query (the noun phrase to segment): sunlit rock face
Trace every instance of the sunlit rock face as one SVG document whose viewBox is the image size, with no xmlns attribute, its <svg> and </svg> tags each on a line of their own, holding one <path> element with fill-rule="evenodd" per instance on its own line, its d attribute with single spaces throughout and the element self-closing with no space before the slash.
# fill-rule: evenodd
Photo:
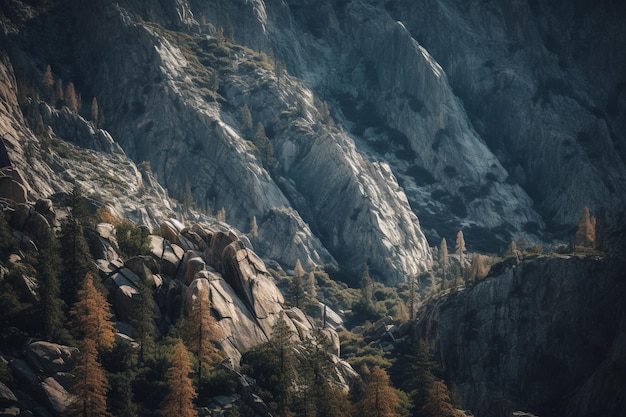
<svg viewBox="0 0 626 417">
<path fill-rule="evenodd" d="M 328 262 L 357 271 L 367 262 L 376 278 L 394 283 L 429 269 L 432 259 L 429 247 L 463 229 L 469 249 L 496 252 L 524 234 L 532 241 L 553 239 L 555 228 L 573 227 L 584 205 L 612 226 L 625 206 L 624 131 L 624 39 L 619 24 L 624 8 L 609 5 L 521 2 L 478 5 L 432 0 L 419 4 L 407 1 L 327 1 L 247 2 L 178 0 L 155 2 L 128 0 L 119 2 L 75 2 L 64 8 L 51 2 L 44 11 L 24 4 L 14 20 L 2 23 L 10 45 L 5 60 L 19 75 L 39 79 L 48 62 L 66 82 L 75 77 L 83 94 L 96 96 L 106 118 L 103 132 L 72 114 L 33 103 L 57 137 L 123 159 L 125 154 L 136 163 L 149 162 L 154 175 L 127 173 L 183 202 L 188 184 L 197 210 L 212 215 L 224 207 L 227 223 L 246 233 L 254 216 L 262 230 L 252 239 L 262 257 L 275 259 L 290 269 L 298 258 L 308 268 Z M 135 211 L 134 218 L 155 226 L 159 209 L 117 204 L 120 211 Z M 36 161 L 32 176 L 44 197 L 54 191 L 42 173 L 52 167 Z M 255 136 L 257 124 L 263 124 L 275 162 L 269 164 Z M 253 127 L 242 125 L 241 107 L 250 108 Z M 22 145 L 9 138 L 16 155 L 23 155 Z"/>
</svg>

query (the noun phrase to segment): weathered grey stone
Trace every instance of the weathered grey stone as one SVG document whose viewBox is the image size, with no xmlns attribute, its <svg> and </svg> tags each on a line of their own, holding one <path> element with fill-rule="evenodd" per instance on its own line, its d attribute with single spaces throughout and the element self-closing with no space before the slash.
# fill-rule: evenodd
<svg viewBox="0 0 626 417">
<path fill-rule="evenodd" d="M 55 414 L 60 415 L 64 415 L 67 407 L 71 404 L 73 397 L 68 393 L 67 389 L 60 384 L 54 377 L 46 377 L 40 384 L 40 389 L 43 394 L 44 398 Z"/>
<path fill-rule="evenodd" d="M 12 405 L 16 403 L 17 403 L 17 399 L 14 394 L 4 383 L 0 382 L 0 407 L 4 407 Z"/>
<path fill-rule="evenodd" d="M 15 179 L 15 174 L 17 173 L 13 167 L 5 167 L 0 170 L 0 198 L 11 201 L 17 204 L 23 204 L 27 203 L 27 191 L 24 183 Z"/>
<path fill-rule="evenodd" d="M 459 292 L 455 292 L 419 310 L 420 319 L 415 329 L 418 337 L 437 345 L 437 356 L 445 369 L 453 370 L 466 406 L 477 415 L 485 413 L 504 399 L 510 402 L 513 409 L 536 410 L 547 404 L 566 410 L 568 415 L 582 416 L 601 409 L 611 395 L 601 389 L 604 370 L 624 359 L 625 340 L 618 327 L 610 324 L 626 319 L 622 298 L 626 287 L 623 277 L 624 263 L 588 258 L 567 257 L 559 258 L 546 256 L 524 261 Z M 484 384 L 487 377 L 492 384 Z M 622 353 L 608 355 L 609 351 Z"/>
<path fill-rule="evenodd" d="M 69 372 L 74 365 L 76 355 L 78 351 L 76 348 L 57 344 L 45 341 L 36 341 L 28 345 L 24 352 L 26 358 L 33 368 L 48 375 L 52 375 L 59 372 Z"/>
</svg>

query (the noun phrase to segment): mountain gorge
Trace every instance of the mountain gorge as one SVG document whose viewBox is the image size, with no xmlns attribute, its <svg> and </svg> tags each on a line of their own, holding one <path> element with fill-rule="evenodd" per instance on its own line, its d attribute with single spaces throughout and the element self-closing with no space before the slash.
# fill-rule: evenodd
<svg viewBox="0 0 626 417">
<path fill-rule="evenodd" d="M 301 344 L 322 328 L 318 302 L 308 308 L 293 306 L 287 278 L 303 267 L 324 290 L 318 298 L 357 324 L 373 349 L 393 362 L 406 341 L 424 340 L 433 350 L 437 377 L 455 384 L 466 408 L 480 416 L 508 416 L 521 409 L 540 415 L 618 415 L 626 407 L 615 395 L 623 385 L 625 312 L 622 306 L 626 194 L 626 31 L 622 28 L 626 9 L 615 1 L 539 1 L 373 0 L 10 0 L 0 3 L 0 201 L 19 247 L 6 261 L 10 269 L 40 249 L 43 230 L 57 229 L 73 215 L 65 200 L 79 186 L 91 208 L 105 210 L 114 219 L 128 219 L 152 232 L 150 250 L 138 257 L 125 257 L 119 249 L 113 226 L 102 222 L 85 232 L 122 334 L 133 334 L 130 325 L 142 280 L 153 284 L 158 335 L 164 338 L 204 290 L 223 334 L 214 341 L 235 368 L 254 357 L 254 348 L 272 340 L 274 326 L 283 319 Z M 343 357 L 338 335 L 346 324 L 331 310 L 333 330 L 324 329 L 337 387 L 347 391 L 364 382 Z M 553 254 L 572 243 L 583 207 L 591 209 L 604 253 L 590 250 L 581 255 Z M 495 264 L 486 277 L 468 271 L 482 258 L 456 255 L 442 263 L 441 239 L 451 246 L 461 230 L 469 252 L 491 254 Z M 422 296 L 416 319 L 396 329 L 377 313 L 406 317 L 412 290 Z M 370 271 L 377 315 L 353 292 L 362 271 Z M 41 392 L 40 378 L 63 387 L 69 368 L 46 374 L 19 374 Z M 11 369 L 38 369 L 32 352 L 43 347 L 31 343 Z M 32 303 L 40 296 L 31 279 L 19 279 Z M 59 416 L 65 411 L 45 392 L 45 408 Z M 248 404 L 258 404 L 254 415 L 269 415 L 261 400 L 250 395 Z M 68 86 L 74 88 L 79 103 L 73 104 Z M 14 278 L 3 271 L 0 285 Z M 331 283 L 329 275 L 349 283 Z"/>
</svg>

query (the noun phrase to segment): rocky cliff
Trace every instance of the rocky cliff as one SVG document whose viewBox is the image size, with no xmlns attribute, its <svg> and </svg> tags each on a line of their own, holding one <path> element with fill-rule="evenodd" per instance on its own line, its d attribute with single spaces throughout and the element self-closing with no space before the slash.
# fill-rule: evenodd
<svg viewBox="0 0 626 417">
<path fill-rule="evenodd" d="M 541 416 L 564 415 L 576 416 L 601 415 L 619 416 L 626 406 L 622 395 L 626 382 L 623 377 L 626 327 L 626 310 L 622 301 L 626 288 L 623 272 L 624 263 L 605 259 L 570 257 L 541 257 L 512 265 L 470 288 L 448 295 L 420 311 L 420 319 L 415 329 L 417 336 L 432 342 L 437 358 L 449 379 L 457 384 L 467 407 L 477 415 L 484 416 L 509 415 L 510 411 L 523 410 Z"/>
<path fill-rule="evenodd" d="M 105 116 L 104 125 L 112 137 L 96 139 L 108 147 L 118 144 L 135 163 L 148 160 L 161 185 L 182 202 L 188 183 L 197 208 L 211 214 L 224 207 L 230 224 L 246 231 L 254 215 L 261 229 L 280 226 L 281 234 L 263 233 L 257 242 L 263 256 L 269 253 L 290 268 L 298 257 L 306 266 L 337 261 L 353 271 L 367 262 L 381 279 L 396 283 L 429 267 L 432 260 L 425 234 L 433 244 L 463 228 L 469 248 L 494 251 L 524 233 L 532 240 L 551 238 L 555 226 L 572 227 L 584 205 L 603 215 L 605 223 L 616 225 L 624 207 L 623 116 L 621 86 L 624 70 L 623 47 L 618 25 L 621 9 L 608 5 L 543 6 L 524 2 L 483 8 L 435 0 L 419 6 L 412 2 L 334 1 L 243 2 L 170 0 L 157 3 L 127 0 L 120 2 L 50 2 L 36 6 L 16 1 L 3 6 L 4 43 L 10 63 L 20 79 L 40 80 L 48 63 L 65 83 L 73 79 L 83 97 L 96 96 Z M 45 122 L 59 136 L 70 140 L 86 133 L 65 130 L 62 117 L 46 117 Z M 258 122 L 263 125 L 268 141 L 259 142 L 254 131 Z M 250 109 L 252 128 L 241 121 L 241 108 Z M 607 24 L 595 31 L 593 22 L 606 18 Z M 589 36 L 575 35 L 574 27 L 582 27 Z M 603 48 L 591 48 L 591 42 L 602 42 Z"/>
</svg>

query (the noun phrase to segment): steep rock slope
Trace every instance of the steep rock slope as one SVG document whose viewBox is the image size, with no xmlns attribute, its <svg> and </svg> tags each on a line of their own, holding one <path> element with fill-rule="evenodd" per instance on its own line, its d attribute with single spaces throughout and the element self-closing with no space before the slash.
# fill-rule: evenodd
<svg viewBox="0 0 626 417">
<path fill-rule="evenodd" d="M 94 8 L 76 10 L 80 21 L 90 23 L 78 26 L 83 43 L 79 49 L 84 64 L 88 65 L 87 58 L 95 55 L 99 63 L 97 73 L 86 71 L 94 88 L 112 113 L 107 125 L 132 158 L 150 160 L 151 165 L 169 190 L 182 190 L 185 181 L 191 181 L 195 199 L 205 208 L 226 207 L 230 224 L 245 229 L 254 214 L 259 220 L 261 229 L 266 215 L 293 217 L 295 223 L 307 222 L 326 248 L 310 238 L 314 245 L 310 256 L 302 260 L 308 265 L 333 261 L 328 251 L 350 269 L 358 269 L 366 262 L 387 281 L 398 282 L 427 268 L 431 261 L 430 250 L 407 200 L 386 163 L 365 160 L 345 132 L 328 125 L 319 109 L 320 103 L 309 90 L 296 80 L 283 74 L 280 81 L 263 60 L 248 50 L 233 45 L 227 53 L 225 65 L 216 64 L 221 86 L 218 92 L 229 104 L 219 105 L 203 96 L 196 79 L 190 81 L 190 72 L 196 63 L 189 52 L 189 42 L 195 42 L 206 51 L 212 48 L 211 39 L 175 34 L 156 25 L 142 23 L 135 10 L 102 5 Z M 262 122 L 272 137 L 272 142 L 280 167 L 272 172 L 252 150 L 240 123 L 238 107 L 250 107 L 254 121 Z M 115 33 L 118 37 L 100 38 L 95 28 Z M 117 112 L 113 109 L 120 104 L 129 112 Z M 106 27 L 101 26 L 105 16 L 111 16 Z M 274 210 L 281 207 L 292 207 L 297 210 Z M 283 260 L 293 262 L 293 256 Z"/>
<path fill-rule="evenodd" d="M 480 416 L 498 416 L 519 409 L 543 416 L 561 415 L 582 416 L 598 414 L 616 416 L 625 410 L 626 404 L 619 392 L 624 391 L 624 348 L 626 341 L 626 310 L 622 301 L 626 290 L 622 262 L 600 259 L 569 257 L 540 257 L 511 266 L 466 290 L 451 294 L 422 309 L 415 331 L 417 336 L 432 342 L 437 357 L 448 376 L 458 385 L 467 407 Z"/>
<path fill-rule="evenodd" d="M 425 46 L 446 71 L 455 92 L 464 102 L 473 124 L 511 176 L 510 180 L 523 186 L 530 194 L 547 221 L 556 224 L 572 224 L 578 220 L 581 208 L 586 205 L 595 210 L 606 209 L 609 220 L 624 211 L 626 190 L 624 160 L 626 145 L 624 133 L 624 90 L 626 59 L 626 38 L 623 24 L 626 8 L 617 2 L 595 2 L 583 0 L 574 2 L 497 1 L 482 5 L 472 2 L 435 0 L 426 2 L 392 1 L 385 4 L 396 18 L 402 20 L 416 39 Z"/>
</svg>

